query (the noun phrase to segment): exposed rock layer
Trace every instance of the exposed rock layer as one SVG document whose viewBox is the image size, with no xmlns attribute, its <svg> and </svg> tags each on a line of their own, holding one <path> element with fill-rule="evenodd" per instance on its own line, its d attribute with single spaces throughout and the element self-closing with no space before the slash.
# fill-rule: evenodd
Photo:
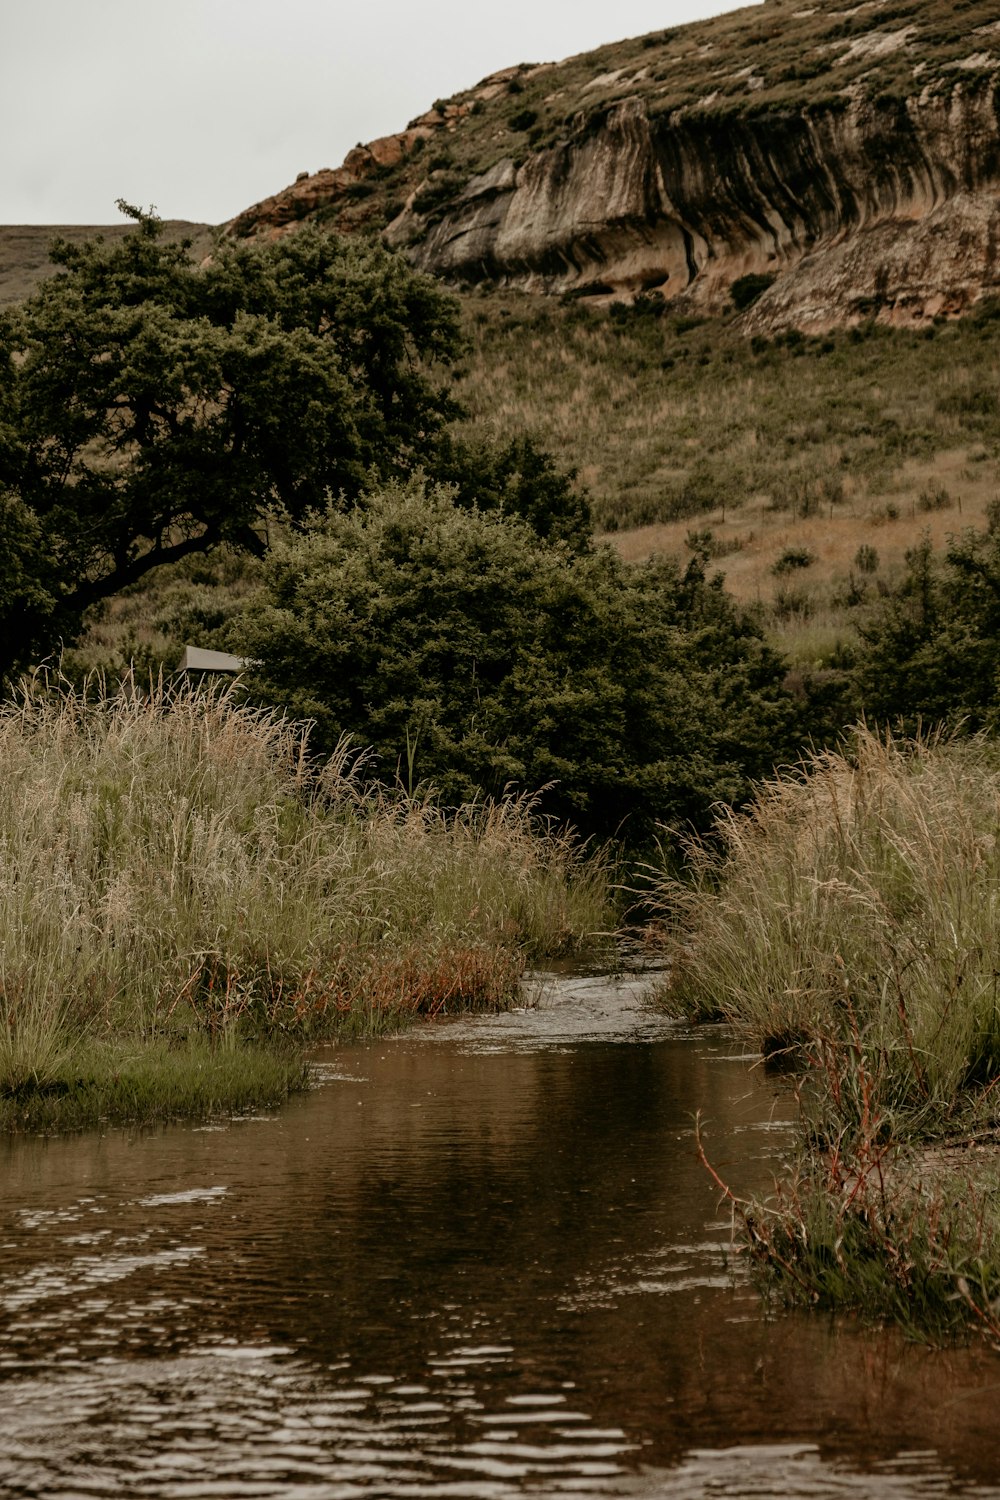
<svg viewBox="0 0 1000 1500">
<path fill-rule="evenodd" d="M 997 286 L 1000 173 L 1000 95 L 992 78 L 988 84 L 957 86 L 950 97 L 880 104 L 861 102 L 797 114 L 650 120 L 642 100 L 626 101 L 609 112 L 602 128 L 531 157 L 518 169 L 508 160 L 467 185 L 460 198 L 430 225 L 410 207 L 389 226 L 386 236 L 417 265 L 438 275 L 469 280 L 493 279 L 535 290 L 622 295 L 653 288 L 709 308 L 724 304 L 732 281 L 746 273 L 784 273 L 752 311 L 753 327 L 806 322 L 815 328 L 874 313 L 902 321 L 961 309 Z"/>
<path fill-rule="evenodd" d="M 816 329 L 869 316 L 900 322 L 958 312 L 999 288 L 1000 78 L 1000 26 L 986 0 L 964 0 L 961 19 L 941 0 L 866 0 L 844 11 L 827 2 L 795 9 L 795 0 L 771 0 L 764 6 L 553 65 L 507 69 L 411 122 L 407 130 L 353 150 L 340 169 L 309 175 L 233 220 L 227 231 L 240 236 L 281 233 L 312 218 L 344 230 L 378 229 L 416 265 L 441 277 L 608 299 L 654 290 L 707 311 L 725 306 L 732 283 L 747 273 L 771 274 L 774 283 L 745 317 L 748 331 L 794 325 Z"/>
</svg>

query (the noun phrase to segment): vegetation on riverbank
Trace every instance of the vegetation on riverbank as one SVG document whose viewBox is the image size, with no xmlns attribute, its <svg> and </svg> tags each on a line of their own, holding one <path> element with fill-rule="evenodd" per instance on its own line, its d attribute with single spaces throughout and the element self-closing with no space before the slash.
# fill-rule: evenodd
<svg viewBox="0 0 1000 1500">
<path fill-rule="evenodd" d="M 0 1123 L 33 1125 L 52 1118 L 147 1117 L 272 1103 L 303 1077 L 293 1044 L 329 1034 L 372 1034 L 418 1015 L 509 1003 L 526 960 L 584 944 L 608 924 L 608 877 L 599 860 L 586 860 L 571 838 L 539 826 L 529 800 L 504 799 L 446 814 L 422 796 L 367 787 L 364 764 L 344 745 L 325 763 L 310 758 L 305 726 L 240 703 L 234 692 L 126 683 L 117 689 L 51 690 L 39 683 L 0 710 Z"/>
<path fill-rule="evenodd" d="M 609 869 L 539 813 L 648 849 L 656 823 L 667 826 L 673 870 L 681 829 L 708 829 L 715 805 L 728 804 L 707 844 L 691 844 L 685 879 L 660 886 L 678 937 L 670 1003 L 690 1014 L 730 1019 L 775 1063 L 801 1071 L 802 1157 L 771 1203 L 736 1204 L 754 1261 L 788 1295 L 900 1319 L 936 1333 L 974 1325 L 1000 1341 L 1000 1173 L 986 1144 L 1000 1134 L 993 1081 L 1000 1075 L 1000 752 L 989 738 L 901 743 L 868 732 L 751 791 L 806 741 L 830 746 L 859 711 L 996 731 L 999 537 L 996 501 L 1000 319 L 992 303 L 957 325 L 743 341 L 733 320 L 681 319 L 652 298 L 602 310 L 468 298 L 469 371 L 443 384 L 459 351 L 457 307 L 395 262 L 308 236 L 220 258 L 206 281 L 141 213 L 134 239 L 114 250 L 66 249 L 66 276 L 5 324 L 18 425 L 0 509 L 10 547 L 0 562 L 0 611 L 23 635 L 6 666 L 37 659 L 94 599 L 61 687 L 40 682 L 0 708 L 0 1129 L 53 1129 L 270 1107 L 304 1082 L 302 1043 L 328 1035 L 371 1035 L 416 1016 L 508 1004 L 525 963 L 575 947 L 612 925 Z M 141 686 L 128 663 L 172 670 L 185 640 L 234 649 L 253 663 L 236 691 Z M 323 411 L 306 449 L 255 355 L 282 318 L 274 355 L 309 346 L 285 394 Z M 95 346 L 78 432 L 50 393 L 75 366 L 76 285 Z M 230 485 L 244 404 L 262 425 L 256 465 L 237 504 Z M 191 342 L 172 408 L 148 419 L 174 331 Z M 202 363 L 204 328 L 178 289 L 209 300 L 225 368 Z M 58 504 L 34 457 L 59 471 L 59 433 L 70 443 L 73 505 Z M 587 490 L 620 555 L 594 541 Z M 151 373 L 131 360 L 140 325 L 155 356 Z M 111 692 L 86 675 L 97 664 L 125 677 Z M 76 502 L 85 488 L 101 521 L 96 533 Z M 413 357 L 405 413 L 395 393 Z"/>
<path fill-rule="evenodd" d="M 676 958 L 665 1003 L 683 1014 L 727 1019 L 774 1064 L 799 1069 L 804 1140 L 800 1160 L 771 1203 L 737 1204 L 751 1253 L 789 1296 L 897 1319 L 926 1334 L 972 1326 L 1000 1338 L 1000 1162 L 983 1144 L 999 1138 L 1000 976 L 1000 752 L 988 739 L 897 741 L 860 729 L 844 753 L 825 752 L 764 786 L 748 812 L 721 815 L 716 846 L 692 850 L 695 886 L 672 885 L 662 893 L 679 916 Z"/>
</svg>

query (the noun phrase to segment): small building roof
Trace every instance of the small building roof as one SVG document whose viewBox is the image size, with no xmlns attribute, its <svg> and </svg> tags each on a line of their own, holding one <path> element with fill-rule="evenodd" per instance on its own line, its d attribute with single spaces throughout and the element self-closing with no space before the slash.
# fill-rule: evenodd
<svg viewBox="0 0 1000 1500">
<path fill-rule="evenodd" d="M 225 673 L 238 673 L 248 664 L 246 659 L 225 652 L 192 646 L 185 646 L 179 669 L 183 671 L 199 671 Z"/>
</svg>

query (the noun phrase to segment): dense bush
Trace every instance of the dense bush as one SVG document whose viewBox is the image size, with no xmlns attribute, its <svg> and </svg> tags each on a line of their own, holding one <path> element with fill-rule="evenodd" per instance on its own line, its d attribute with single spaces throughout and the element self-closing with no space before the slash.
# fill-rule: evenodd
<svg viewBox="0 0 1000 1500">
<path fill-rule="evenodd" d="M 800 547 L 786 547 L 773 565 L 772 572 L 777 576 L 808 568 L 816 561 L 815 555 L 808 548 Z"/>
<path fill-rule="evenodd" d="M 244 619 L 233 644 L 258 663 L 249 681 L 261 696 L 315 720 L 320 739 L 331 745 L 345 732 L 376 751 L 381 776 L 431 781 L 445 801 L 455 804 L 512 787 L 544 791 L 543 810 L 604 836 L 622 829 L 635 840 L 649 835 L 656 820 L 705 824 L 715 801 L 744 799 L 749 782 L 787 749 L 792 708 L 781 686 L 782 666 L 755 629 L 695 561 L 685 571 L 665 561 L 628 571 L 607 548 L 581 552 L 543 541 L 524 521 L 498 512 L 456 509 L 450 491 L 413 486 L 387 489 L 348 515 L 331 510 L 274 546 L 265 568 L 266 596 Z"/>
<path fill-rule="evenodd" d="M 454 486 L 454 502 L 463 507 L 490 510 L 525 520 L 542 540 L 565 542 L 576 551 L 590 546 L 593 529 L 589 501 L 574 484 L 574 476 L 559 469 L 552 460 L 530 437 L 520 436 L 505 442 L 457 439 L 446 433 L 442 436 L 434 463 L 435 478 Z"/>
<path fill-rule="evenodd" d="M 875 618 L 861 631 L 862 643 L 856 670 L 857 689 L 867 713 L 874 718 L 901 720 L 910 732 L 921 722 L 961 722 L 966 729 L 996 728 L 1000 703 L 1000 533 L 994 530 L 984 534 L 968 531 L 953 538 L 943 558 L 934 555 L 928 539 L 907 555 L 907 572 L 899 585 L 884 599 Z"/>
</svg>

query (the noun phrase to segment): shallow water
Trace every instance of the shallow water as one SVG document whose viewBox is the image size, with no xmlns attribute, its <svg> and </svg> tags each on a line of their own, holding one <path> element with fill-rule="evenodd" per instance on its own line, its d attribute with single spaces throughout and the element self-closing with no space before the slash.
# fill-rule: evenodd
<svg viewBox="0 0 1000 1500">
<path fill-rule="evenodd" d="M 522 1013 L 435 1025 L 393 1040 L 321 1055 L 317 1088 L 275 1117 L 196 1129 L 4 1142 L 0 1224 L 0 1494 L 5 1496 L 318 1497 L 699 1496 L 881 1496 L 1000 1495 L 1000 1358 L 980 1349 L 936 1353 L 809 1314 L 767 1315 L 728 1258 L 730 1224 L 693 1150 L 693 1113 L 701 1111 L 714 1161 L 741 1191 L 770 1181 L 788 1144 L 788 1103 L 720 1030 L 684 1031 L 642 1007 L 642 981 L 564 978 L 535 987 Z"/>
</svg>

